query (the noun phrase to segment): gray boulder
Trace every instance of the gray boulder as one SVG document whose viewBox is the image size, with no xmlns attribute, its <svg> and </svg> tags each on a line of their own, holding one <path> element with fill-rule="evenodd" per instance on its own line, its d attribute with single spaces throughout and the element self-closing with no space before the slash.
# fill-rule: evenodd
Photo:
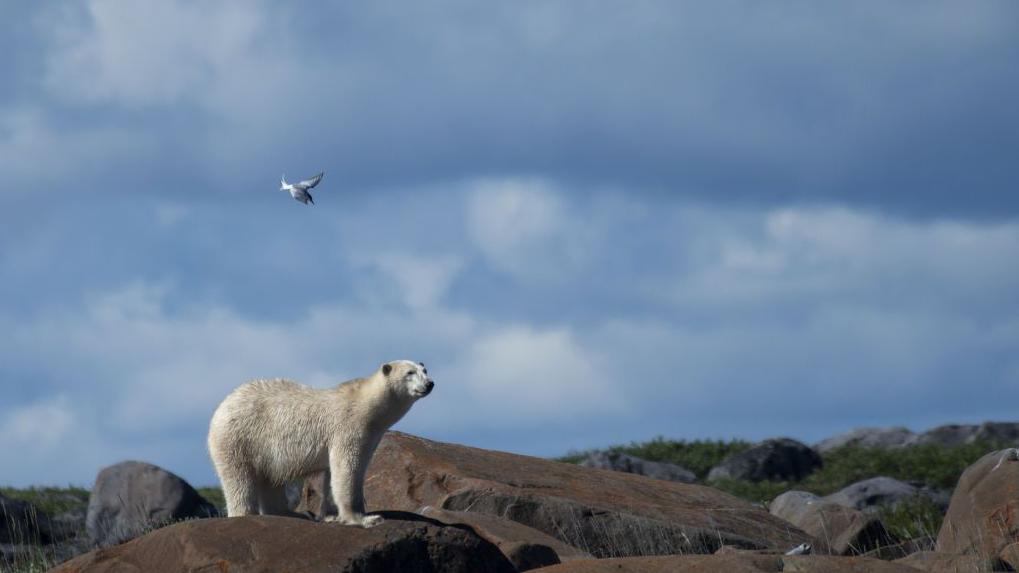
<svg viewBox="0 0 1019 573">
<path fill-rule="evenodd" d="M 136 461 L 126 461 L 103 469 L 99 473 L 89 499 L 86 520 L 86 529 L 91 543 L 102 547 L 122 543 L 152 529 L 186 518 L 217 517 L 218 510 L 200 495 L 183 479 L 155 465 Z"/>
<path fill-rule="evenodd" d="M 857 482 L 823 498 L 826 501 L 862 511 L 876 511 L 884 507 L 893 507 L 904 501 L 925 497 L 943 510 L 947 509 L 950 493 L 925 487 L 920 487 L 889 477 L 881 476 Z"/>
<path fill-rule="evenodd" d="M 594 451 L 578 464 L 584 467 L 617 471 L 636 474 L 658 479 L 688 483 L 695 483 L 696 475 L 691 471 L 678 465 L 647 460 L 621 452 L 611 451 Z"/>
<path fill-rule="evenodd" d="M 796 491 L 789 491 L 775 498 L 769 506 L 769 512 L 775 516 L 784 519 L 815 537 L 819 541 L 818 553 L 831 553 L 839 555 L 859 555 L 897 542 L 877 517 L 858 510 L 833 503 L 808 492 Z"/>
<path fill-rule="evenodd" d="M 815 449 L 822 454 L 846 446 L 853 446 L 883 448 L 892 448 L 905 446 L 916 439 L 916 434 L 905 427 L 893 427 L 889 428 L 860 428 L 828 438 L 816 444 Z"/>
<path fill-rule="evenodd" d="M 801 480 L 822 466 L 821 456 L 815 451 L 801 442 L 786 438 L 767 440 L 745 451 L 728 457 L 709 471 L 708 481 L 725 478 L 754 481 L 770 480 L 775 481 Z"/>
<path fill-rule="evenodd" d="M 1009 422 L 984 422 L 978 428 L 973 437 L 972 441 L 984 441 L 1003 446 L 1019 446 L 1019 423 Z"/>
<path fill-rule="evenodd" d="M 942 446 L 958 446 L 973 442 L 977 433 L 979 426 L 972 424 L 949 424 L 936 427 L 920 434 L 907 445 L 919 445 L 934 444 Z"/>
<path fill-rule="evenodd" d="M 825 497 L 826 500 L 847 507 L 859 510 L 869 510 L 884 506 L 894 506 L 902 501 L 914 498 L 919 495 L 920 489 L 907 483 L 888 477 L 881 476 L 857 482 Z"/>
</svg>

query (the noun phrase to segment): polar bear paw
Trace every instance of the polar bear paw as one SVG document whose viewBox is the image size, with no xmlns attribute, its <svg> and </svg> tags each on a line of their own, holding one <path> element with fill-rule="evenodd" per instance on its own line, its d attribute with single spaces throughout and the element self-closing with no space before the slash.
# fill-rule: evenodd
<svg viewBox="0 0 1019 573">
<path fill-rule="evenodd" d="M 383 517 L 376 515 L 362 515 L 362 516 L 343 518 L 339 516 L 327 516 L 324 520 L 325 522 L 338 523 L 345 525 L 359 526 L 367 529 L 380 524 L 384 521 Z"/>
</svg>

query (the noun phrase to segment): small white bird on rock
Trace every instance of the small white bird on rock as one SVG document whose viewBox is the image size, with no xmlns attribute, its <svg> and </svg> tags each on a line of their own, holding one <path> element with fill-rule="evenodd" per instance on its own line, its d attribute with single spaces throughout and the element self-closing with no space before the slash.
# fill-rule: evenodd
<svg viewBox="0 0 1019 573">
<path fill-rule="evenodd" d="M 281 185 L 280 190 L 288 191 L 292 196 L 296 200 L 306 204 L 310 203 L 314 204 L 314 200 L 308 190 L 316 186 L 323 178 L 324 172 L 322 172 L 309 179 L 298 182 L 299 183 L 290 184 L 285 181 L 285 174 L 281 178 Z"/>
</svg>

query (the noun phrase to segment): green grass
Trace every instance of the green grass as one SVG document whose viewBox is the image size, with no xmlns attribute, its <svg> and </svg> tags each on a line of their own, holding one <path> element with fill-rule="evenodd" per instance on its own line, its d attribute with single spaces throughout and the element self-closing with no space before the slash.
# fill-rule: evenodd
<svg viewBox="0 0 1019 573">
<path fill-rule="evenodd" d="M 219 511 L 221 516 L 226 516 L 226 502 L 221 488 L 217 486 L 196 487 L 195 489 L 200 495 L 215 506 Z"/>
<path fill-rule="evenodd" d="M 0 487 L 0 493 L 8 498 L 26 501 L 31 503 L 39 510 L 50 516 L 54 516 L 80 506 L 87 506 L 89 495 L 89 490 L 71 485 L 65 488 L 46 486 L 43 487 L 16 488 L 8 487 Z"/>
<path fill-rule="evenodd" d="M 754 444 L 743 440 L 709 440 L 687 441 L 669 440 L 659 436 L 650 441 L 641 443 L 635 442 L 625 446 L 621 445 L 613 446 L 607 449 L 624 453 L 652 461 L 665 462 L 679 465 L 695 473 L 699 479 L 704 479 L 711 468 L 728 456 L 748 449 Z M 557 460 L 576 464 L 585 457 L 588 452 L 573 452 Z"/>
</svg>

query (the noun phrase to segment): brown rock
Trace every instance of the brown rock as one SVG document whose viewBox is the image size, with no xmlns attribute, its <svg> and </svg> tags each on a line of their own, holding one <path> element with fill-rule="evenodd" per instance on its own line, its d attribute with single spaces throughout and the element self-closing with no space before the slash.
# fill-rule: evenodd
<svg viewBox="0 0 1019 573">
<path fill-rule="evenodd" d="M 788 521 L 818 539 L 819 545 L 815 546 L 815 553 L 823 554 L 828 553 L 839 555 L 858 555 L 885 546 L 894 544 L 898 541 L 887 532 L 882 522 L 876 516 L 827 501 L 807 492 L 791 491 L 778 496 L 770 505 L 769 509 L 772 514 Z"/>
<path fill-rule="evenodd" d="M 999 571 L 1010 571 L 996 558 L 989 559 L 984 556 L 973 554 L 964 555 L 930 551 L 920 551 L 904 558 L 894 561 L 894 563 L 906 565 L 914 569 L 931 573 L 975 573 Z"/>
<path fill-rule="evenodd" d="M 712 552 L 723 544 L 749 548 L 786 549 L 813 540 L 801 530 L 736 497 L 706 486 L 656 480 L 636 475 L 592 469 L 542 459 L 431 441 L 392 431 L 383 440 L 374 456 L 364 488 L 368 507 L 411 511 L 426 505 L 448 510 L 489 514 L 519 522 L 600 557 Z"/>
<path fill-rule="evenodd" d="M 971 553 L 996 556 L 1009 544 L 1019 539 L 1019 461 L 1014 450 L 1002 450 L 987 454 L 964 471 L 953 494 L 950 504 L 938 536 L 938 547 L 943 552 L 960 554 Z"/>
<path fill-rule="evenodd" d="M 716 573 L 769 573 L 790 572 L 813 573 L 915 573 L 914 569 L 903 565 L 862 557 L 818 556 L 789 556 L 728 553 L 719 555 L 685 555 L 649 557 L 637 557 L 591 560 L 579 560 L 542 569 L 541 573 Z"/>
<path fill-rule="evenodd" d="M 560 541 L 555 538 L 537 530 L 516 522 L 489 515 L 471 512 L 449 511 L 426 506 L 417 512 L 447 524 L 461 524 L 469 526 L 479 535 L 497 546 L 520 572 L 576 559 L 592 559 L 590 554 Z"/>
<path fill-rule="evenodd" d="M 495 546 L 465 528 L 444 525 L 439 522 L 411 514 L 389 512 L 383 514 L 387 521 L 370 529 L 275 516 L 252 516 L 185 521 L 160 529 L 121 545 L 84 554 L 55 568 L 54 572 L 79 573 L 123 571 L 200 571 L 240 573 L 286 571 L 290 573 L 313 572 L 488 572 L 509 573 L 515 570 Z"/>
<path fill-rule="evenodd" d="M 1004 563 L 1011 567 L 1014 570 L 1019 570 L 1019 542 L 1013 542 L 1005 547 L 999 554 L 999 559 Z"/>
</svg>

